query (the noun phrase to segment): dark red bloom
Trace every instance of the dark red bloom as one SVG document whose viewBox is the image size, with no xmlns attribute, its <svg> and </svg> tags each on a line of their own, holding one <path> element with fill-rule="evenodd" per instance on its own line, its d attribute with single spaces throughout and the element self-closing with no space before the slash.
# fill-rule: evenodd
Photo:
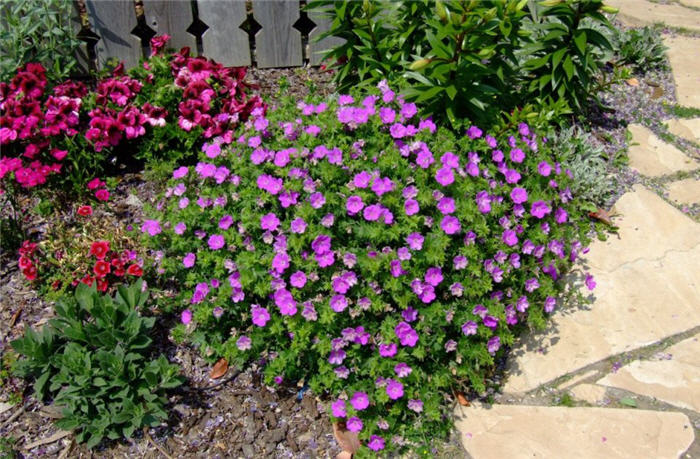
<svg viewBox="0 0 700 459">
<path fill-rule="evenodd" d="M 84 206 L 80 206 L 77 210 L 77 214 L 81 216 L 86 217 L 92 215 L 93 211 L 92 207 L 89 205 L 82 205 Z"/>
<path fill-rule="evenodd" d="M 89 254 L 96 256 L 99 260 L 103 260 L 109 250 L 109 241 L 97 241 L 92 244 L 90 249 Z"/>
<path fill-rule="evenodd" d="M 142 276 L 143 272 L 142 268 L 135 264 L 131 264 L 127 269 L 127 273 L 131 275 L 139 277 Z"/>
<path fill-rule="evenodd" d="M 97 279 L 97 290 L 101 292 L 106 292 L 109 286 L 109 283 L 104 279 Z"/>
<path fill-rule="evenodd" d="M 95 280 L 93 277 L 88 274 L 89 275 L 85 275 L 80 281 L 82 283 L 91 287 Z"/>
<path fill-rule="evenodd" d="M 98 200 L 103 201 L 108 201 L 109 199 L 110 194 L 108 190 L 106 189 L 100 189 L 95 192 L 95 196 Z"/>
<path fill-rule="evenodd" d="M 36 266 L 33 265 L 28 267 L 22 271 L 24 276 L 29 280 L 32 281 L 36 279 L 37 277 L 37 270 Z"/>
<path fill-rule="evenodd" d="M 20 269 L 24 270 L 24 269 L 28 268 L 33 265 L 32 260 L 22 255 L 19 259 L 19 265 Z"/>
<path fill-rule="evenodd" d="M 95 264 L 93 268 L 93 272 L 94 272 L 97 278 L 103 278 L 111 272 L 111 265 L 107 262 L 103 260 L 98 260 Z"/>
</svg>

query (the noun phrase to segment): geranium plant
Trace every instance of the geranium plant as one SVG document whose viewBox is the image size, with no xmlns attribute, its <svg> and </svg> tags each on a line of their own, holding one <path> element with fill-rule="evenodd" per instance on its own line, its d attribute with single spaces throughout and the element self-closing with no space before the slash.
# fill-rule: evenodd
<svg viewBox="0 0 700 459">
<path fill-rule="evenodd" d="M 148 245 L 159 252 L 155 264 L 163 281 L 175 281 L 180 291 L 160 298 L 162 308 L 177 312 L 183 320 L 173 334 L 187 337 L 212 359 L 223 356 L 236 365 L 264 358 L 268 384 L 299 383 L 330 396 L 329 413 L 361 438 L 364 453 L 426 443 L 426 432 L 439 437 L 449 430 L 447 397 L 455 390 L 481 390 L 499 352 L 512 343 L 516 332 L 527 325 L 540 326 L 557 304 L 558 280 L 588 243 L 587 205 L 571 195 L 571 174 L 556 163 L 546 141 L 524 123 L 497 135 L 473 126 L 460 136 L 417 116 L 417 105 L 403 101 L 383 81 L 375 94 L 341 95 L 334 100 L 291 102 L 266 115 L 258 109 L 233 138 L 217 137 L 205 144 L 197 166 L 176 166 L 167 190 L 140 228 Z"/>
</svg>

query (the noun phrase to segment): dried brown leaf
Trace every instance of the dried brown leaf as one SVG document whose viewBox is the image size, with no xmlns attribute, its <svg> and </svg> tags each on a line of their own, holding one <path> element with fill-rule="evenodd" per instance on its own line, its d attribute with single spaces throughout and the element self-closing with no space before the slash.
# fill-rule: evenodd
<svg viewBox="0 0 700 459">
<path fill-rule="evenodd" d="M 595 212 L 589 212 L 589 217 L 593 218 L 602 222 L 610 226 L 614 226 L 613 225 L 611 218 L 611 214 L 607 211 L 601 208 L 600 208 Z"/>
<path fill-rule="evenodd" d="M 466 398 L 462 392 L 457 392 L 456 395 L 458 402 L 461 406 L 470 406 L 470 403 Z"/>
<path fill-rule="evenodd" d="M 626 83 L 630 86 L 636 87 L 639 86 L 639 80 L 636 78 L 631 78 L 626 80 Z"/>
<path fill-rule="evenodd" d="M 216 362 L 210 373 L 210 379 L 216 379 L 220 378 L 225 375 L 228 369 L 228 363 L 226 359 L 222 358 Z"/>
</svg>

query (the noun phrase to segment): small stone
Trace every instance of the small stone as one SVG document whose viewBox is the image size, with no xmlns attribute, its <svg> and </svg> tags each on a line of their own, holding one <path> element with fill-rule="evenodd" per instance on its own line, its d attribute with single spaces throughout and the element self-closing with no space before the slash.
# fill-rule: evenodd
<svg viewBox="0 0 700 459">
<path fill-rule="evenodd" d="M 635 87 L 639 86 L 639 82 L 637 78 L 629 78 L 631 79 L 627 79 L 626 82 L 629 86 Z"/>
<path fill-rule="evenodd" d="M 241 448 L 243 452 L 243 456 L 249 458 L 255 457 L 255 451 L 251 444 L 243 444 Z"/>
<path fill-rule="evenodd" d="M 667 54 L 672 68 L 672 72 L 676 87 L 677 100 L 680 105 L 700 108 L 700 91 L 698 91 L 698 80 L 700 73 L 700 59 L 697 58 L 700 47 L 700 38 L 695 38 L 680 35 L 673 37 L 664 39 L 664 44 L 669 48 Z M 700 11 L 693 12 L 696 27 L 700 29 Z M 664 8 L 671 5 L 663 5 Z"/>
<path fill-rule="evenodd" d="M 662 141 L 651 131 L 646 127 L 636 124 L 632 124 L 628 128 L 632 135 L 632 141 L 629 150 L 630 167 L 647 176 L 653 177 L 657 177 L 681 171 L 690 171 L 700 167 L 700 164 L 696 162 L 672 145 Z"/>
<path fill-rule="evenodd" d="M 700 204 L 700 180 L 692 178 L 688 178 L 680 181 L 673 182 L 668 185 L 668 195 L 671 200 L 677 203 L 688 204 Z"/>
<path fill-rule="evenodd" d="M 675 135 L 700 144 L 700 118 L 693 118 L 691 119 L 672 119 L 667 122 L 667 125 L 670 132 Z"/>
</svg>

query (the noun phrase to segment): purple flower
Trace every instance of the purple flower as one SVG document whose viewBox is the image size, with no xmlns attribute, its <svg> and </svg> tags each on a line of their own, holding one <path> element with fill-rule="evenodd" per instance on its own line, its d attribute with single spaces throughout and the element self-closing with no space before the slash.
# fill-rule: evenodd
<svg viewBox="0 0 700 459">
<path fill-rule="evenodd" d="M 311 244 L 312 250 L 316 253 L 323 253 L 328 252 L 331 248 L 331 240 L 330 236 L 323 234 L 318 235 Z"/>
<path fill-rule="evenodd" d="M 402 311 L 402 316 L 406 322 L 412 322 L 416 320 L 418 315 L 418 311 L 410 307 L 409 307 Z"/>
<path fill-rule="evenodd" d="M 540 287 L 538 280 L 535 278 L 530 278 L 525 281 L 525 290 L 528 292 L 532 292 L 538 288 Z"/>
<path fill-rule="evenodd" d="M 442 271 L 440 267 L 432 267 L 427 269 L 424 278 L 425 282 L 433 286 L 438 286 L 442 282 L 443 278 Z"/>
<path fill-rule="evenodd" d="M 475 335 L 477 332 L 477 326 L 476 322 L 472 321 L 467 321 L 462 325 L 461 329 L 464 335 Z"/>
<path fill-rule="evenodd" d="M 505 173 L 506 182 L 510 184 L 514 184 L 519 182 L 521 175 L 518 171 L 512 169 L 508 169 Z"/>
<path fill-rule="evenodd" d="M 387 344 L 380 344 L 379 347 L 379 352 L 380 356 L 385 357 L 393 357 L 397 352 L 397 345 L 394 343 L 391 343 Z"/>
<path fill-rule="evenodd" d="M 448 186 L 454 182 L 454 175 L 452 169 L 444 167 L 437 171 L 435 176 L 436 180 L 440 185 L 444 186 Z"/>
<path fill-rule="evenodd" d="M 489 213 L 491 210 L 491 197 L 487 191 L 481 191 L 476 194 L 475 199 L 476 205 L 477 203 L 478 208 L 481 213 Z"/>
<path fill-rule="evenodd" d="M 398 139 L 403 138 L 406 134 L 406 127 L 400 123 L 395 123 L 391 125 L 390 129 L 390 133 L 393 138 Z"/>
<path fill-rule="evenodd" d="M 496 335 L 490 338 L 487 343 L 487 348 L 488 352 L 492 355 L 499 350 L 501 343 L 500 341 L 500 337 Z"/>
<path fill-rule="evenodd" d="M 406 242 L 411 250 L 421 250 L 424 242 L 424 237 L 420 233 L 414 232 L 406 236 Z"/>
<path fill-rule="evenodd" d="M 306 283 L 307 279 L 305 274 L 301 271 L 297 271 L 290 276 L 290 284 L 294 287 L 299 288 L 303 288 Z"/>
<path fill-rule="evenodd" d="M 353 195 L 348 198 L 346 202 L 346 208 L 349 215 L 354 215 L 361 211 L 365 207 L 361 197 L 356 195 Z"/>
<path fill-rule="evenodd" d="M 332 415 L 335 417 L 343 418 L 347 416 L 346 409 L 346 404 L 344 400 L 340 399 L 331 404 Z"/>
<path fill-rule="evenodd" d="M 549 296 L 545 298 L 544 307 L 545 312 L 550 313 L 554 310 L 556 303 L 556 302 L 555 298 Z"/>
<path fill-rule="evenodd" d="M 142 225 L 141 230 L 142 232 L 147 233 L 151 236 L 154 236 L 162 232 L 160 224 L 157 220 L 145 220 Z"/>
<path fill-rule="evenodd" d="M 320 208 L 324 205 L 326 201 L 325 198 L 322 193 L 318 192 L 317 192 L 310 194 L 309 199 L 310 204 L 314 209 L 318 209 Z"/>
<path fill-rule="evenodd" d="M 335 261 L 334 253 L 333 251 L 329 251 L 324 253 L 316 253 L 315 258 L 320 268 L 328 267 L 333 265 Z"/>
<path fill-rule="evenodd" d="M 512 200 L 515 204 L 520 204 L 527 201 L 528 197 L 527 191 L 523 188 L 520 187 L 516 187 L 511 191 L 510 196 Z"/>
<path fill-rule="evenodd" d="M 188 173 L 188 168 L 184 166 L 178 168 L 173 171 L 173 178 L 175 179 L 179 179 L 185 177 Z"/>
<path fill-rule="evenodd" d="M 518 148 L 515 148 L 510 151 L 510 155 L 511 161 L 515 162 L 516 163 L 522 163 L 525 158 L 525 154 L 522 150 Z"/>
<path fill-rule="evenodd" d="M 372 177 L 371 176 L 368 172 L 364 171 L 362 171 L 354 176 L 353 181 L 353 185 L 358 188 L 365 188 L 369 186 L 370 181 Z"/>
<path fill-rule="evenodd" d="M 306 222 L 301 218 L 295 218 L 291 223 L 290 227 L 292 232 L 299 234 L 303 234 L 306 230 L 307 226 Z"/>
<path fill-rule="evenodd" d="M 386 393 L 390 399 L 395 400 L 401 398 L 404 394 L 403 388 L 403 384 L 393 379 L 389 379 L 386 386 Z"/>
<path fill-rule="evenodd" d="M 412 368 L 405 363 L 401 362 L 396 365 L 395 364 L 394 370 L 397 376 L 397 377 L 402 378 L 407 376 L 412 373 Z"/>
<path fill-rule="evenodd" d="M 183 266 L 186 268 L 190 268 L 194 266 L 196 260 L 196 256 L 195 254 L 190 252 L 191 253 L 187 253 L 183 259 Z"/>
<path fill-rule="evenodd" d="M 381 120 L 383 124 L 389 124 L 393 123 L 396 117 L 396 114 L 394 110 L 390 108 L 386 107 L 381 107 L 379 110 L 379 115 Z"/>
<path fill-rule="evenodd" d="M 417 413 L 419 413 L 423 411 L 423 404 L 422 400 L 418 399 L 410 399 L 408 402 L 408 408 L 416 412 Z"/>
<path fill-rule="evenodd" d="M 450 215 L 443 217 L 441 224 L 441 228 L 446 234 L 451 235 L 459 233 L 461 230 L 461 226 L 460 222 L 458 218 Z"/>
<path fill-rule="evenodd" d="M 446 351 L 447 352 L 451 352 L 455 351 L 457 347 L 457 342 L 451 339 L 446 342 L 444 347 Z"/>
<path fill-rule="evenodd" d="M 494 329 L 496 328 L 498 323 L 498 319 L 496 317 L 489 315 L 485 315 L 482 320 L 483 320 L 484 325 L 489 328 Z"/>
<path fill-rule="evenodd" d="M 414 199 L 408 199 L 407 201 L 406 199 L 404 206 L 406 215 L 410 216 L 415 214 L 419 212 L 420 209 L 418 201 Z"/>
<path fill-rule="evenodd" d="M 443 165 L 444 166 L 450 168 L 458 168 L 459 166 L 459 157 L 453 153 L 451 152 L 446 152 L 441 156 L 440 160 Z"/>
<path fill-rule="evenodd" d="M 277 290 L 273 295 L 274 300 L 280 311 L 281 315 L 288 315 L 292 316 L 296 314 L 297 310 L 297 304 L 292 295 L 288 290 L 283 288 Z"/>
<path fill-rule="evenodd" d="M 183 324 L 187 325 L 191 322 L 192 318 L 192 311 L 188 309 L 186 309 L 182 311 L 181 316 L 181 320 Z"/>
<path fill-rule="evenodd" d="M 402 346 L 414 347 L 418 340 L 418 334 L 408 323 L 404 322 L 400 322 L 395 328 L 395 333 L 399 340 Z"/>
<path fill-rule="evenodd" d="M 251 349 L 252 346 L 252 342 L 250 338 L 244 335 L 243 335 L 236 341 L 236 345 L 238 349 L 242 351 Z"/>
<path fill-rule="evenodd" d="M 551 211 L 550 207 L 543 201 L 537 201 L 532 204 L 531 209 L 531 214 L 536 217 L 540 219 L 544 218 L 547 213 L 548 215 Z"/>
<path fill-rule="evenodd" d="M 332 350 L 329 355 L 328 362 L 334 365 L 339 365 L 342 363 L 346 356 L 346 352 L 341 349 L 335 349 L 337 350 Z"/>
<path fill-rule="evenodd" d="M 383 450 L 385 446 L 385 442 L 383 438 L 379 436 L 373 434 L 367 444 L 368 448 L 374 451 L 378 451 Z"/>
<path fill-rule="evenodd" d="M 564 223 L 568 220 L 568 215 L 567 211 L 561 208 L 557 208 L 555 212 L 555 221 L 560 224 Z"/>
<path fill-rule="evenodd" d="M 444 197 L 440 199 L 437 205 L 438 210 L 445 215 L 450 214 L 455 212 L 455 202 L 453 198 L 448 197 Z"/>
<path fill-rule="evenodd" d="M 254 305 L 252 308 L 251 313 L 252 317 L 252 321 L 255 325 L 263 328 L 270 319 L 269 313 L 266 308 Z"/>
<path fill-rule="evenodd" d="M 415 160 L 417 165 L 423 169 L 427 169 L 434 161 L 434 157 L 429 150 L 422 150 L 418 152 Z"/>
<path fill-rule="evenodd" d="M 538 164 L 538 171 L 540 175 L 545 176 L 545 177 L 550 175 L 552 170 L 552 167 L 545 161 L 543 161 Z"/>
<path fill-rule="evenodd" d="M 358 411 L 361 411 L 365 409 L 369 406 L 369 399 L 367 394 L 363 392 L 355 392 L 351 398 L 350 402 L 354 409 Z"/>
<path fill-rule="evenodd" d="M 272 231 L 276 230 L 280 223 L 280 221 L 277 216 L 273 213 L 269 213 L 261 217 L 260 223 L 263 230 L 267 230 Z"/>
<path fill-rule="evenodd" d="M 587 273 L 585 279 L 585 284 L 586 286 L 590 291 L 594 290 L 597 284 L 596 283 L 593 276 L 591 274 Z"/>
<path fill-rule="evenodd" d="M 471 126 L 467 131 L 467 135 L 472 139 L 480 138 L 482 135 L 482 130 L 475 126 Z"/>
<path fill-rule="evenodd" d="M 343 295 L 334 295 L 330 300 L 330 306 L 332 310 L 339 313 L 343 311 L 347 308 L 348 304 L 347 298 Z"/>
<path fill-rule="evenodd" d="M 289 255 L 285 252 L 281 252 L 274 255 L 272 262 L 272 269 L 278 273 L 282 273 L 289 267 L 290 261 Z"/>
<path fill-rule="evenodd" d="M 503 242 L 507 245 L 511 247 L 517 244 L 518 243 L 518 239 L 515 231 L 508 229 L 503 232 L 502 237 Z"/>
<path fill-rule="evenodd" d="M 364 208 L 363 215 L 364 219 L 368 221 L 374 221 L 378 220 L 382 213 L 382 209 L 381 205 L 377 204 L 373 204 L 368 206 Z"/>
<path fill-rule="evenodd" d="M 361 420 L 357 417 L 352 417 L 348 419 L 346 423 L 346 427 L 349 431 L 354 432 L 358 432 L 362 430 L 363 426 L 363 424 Z"/>
<path fill-rule="evenodd" d="M 221 235 L 211 235 L 208 239 L 208 245 L 211 250 L 216 250 L 220 249 L 225 246 L 225 241 L 223 236 Z"/>
</svg>

